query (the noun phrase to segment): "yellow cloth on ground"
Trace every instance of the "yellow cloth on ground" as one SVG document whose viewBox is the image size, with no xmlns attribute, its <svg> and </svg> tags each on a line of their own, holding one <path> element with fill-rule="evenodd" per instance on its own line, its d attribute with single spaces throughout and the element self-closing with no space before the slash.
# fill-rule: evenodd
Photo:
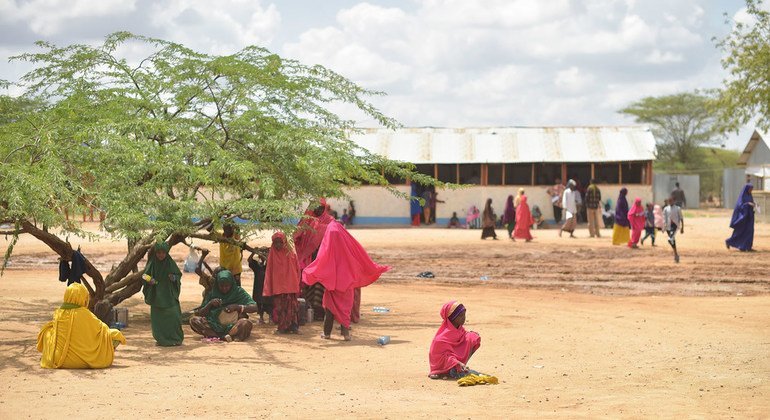
<svg viewBox="0 0 770 420">
<path fill-rule="evenodd" d="M 234 275 L 242 273 L 242 249 L 236 245 L 225 243 L 220 243 L 220 266 L 228 270 Z"/>
<path fill-rule="evenodd" d="M 615 224 L 613 228 L 613 235 L 612 237 L 613 245 L 627 245 L 630 239 L 630 228 L 622 226 Z"/>
<path fill-rule="evenodd" d="M 485 384 L 498 384 L 498 378 L 494 376 L 482 374 L 470 374 L 458 379 L 457 382 L 459 386 L 471 386 Z"/>
<path fill-rule="evenodd" d="M 74 283 L 65 290 L 64 304 L 54 312 L 53 320 L 44 325 L 38 336 L 37 347 L 38 351 L 42 353 L 41 362 L 41 368 L 105 368 L 111 366 L 114 356 L 115 342 L 125 344 L 126 340 L 121 332 L 110 328 L 96 317 L 88 308 L 89 295 L 87 290 L 81 283 Z"/>
</svg>

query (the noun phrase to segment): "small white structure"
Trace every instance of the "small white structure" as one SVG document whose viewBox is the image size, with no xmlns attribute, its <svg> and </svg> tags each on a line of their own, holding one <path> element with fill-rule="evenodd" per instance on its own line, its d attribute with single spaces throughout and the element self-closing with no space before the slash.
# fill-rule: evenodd
<svg viewBox="0 0 770 420">
<path fill-rule="evenodd" d="M 575 179 L 585 188 L 591 178 L 598 179 L 603 200 L 610 199 L 615 203 L 621 186 L 629 188 L 629 201 L 638 196 L 646 201 L 652 200 L 652 162 L 655 158 L 656 143 L 652 132 L 647 127 L 520 127 L 442 128 L 365 129 L 350 136 L 352 141 L 374 153 L 391 159 L 415 164 L 417 172 L 432 176 L 441 181 L 467 185 L 468 188 L 438 191 L 438 199 L 444 202 L 437 205 L 437 224 L 445 224 L 455 211 L 462 221 L 470 206 L 483 207 L 487 198 L 492 198 L 495 211 L 501 216 L 508 195 L 515 195 L 519 188 L 524 188 L 531 206 L 538 205 L 546 219 L 553 219 L 552 205 L 546 191 L 558 177 L 564 183 L 569 179 Z M 356 205 L 356 222 L 360 224 L 408 224 L 410 220 L 410 204 L 379 186 L 363 186 L 349 192 Z M 390 182 L 407 195 L 413 192 L 409 180 L 394 180 Z M 333 200 L 330 204 L 341 213 L 348 203 Z"/>
<path fill-rule="evenodd" d="M 766 140 L 768 137 L 765 133 L 755 130 L 752 135 L 738 160 L 738 165 L 745 168 L 745 172 L 747 177 L 747 181 L 751 181 L 754 186 L 754 191 L 770 191 L 770 149 Z"/>
</svg>

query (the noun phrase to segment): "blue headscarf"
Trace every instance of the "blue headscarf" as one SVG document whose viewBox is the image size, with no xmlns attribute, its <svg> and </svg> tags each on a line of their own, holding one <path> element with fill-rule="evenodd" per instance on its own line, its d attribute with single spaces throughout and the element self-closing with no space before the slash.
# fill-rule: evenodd
<svg viewBox="0 0 770 420">
<path fill-rule="evenodd" d="M 742 192 L 736 203 L 729 227 L 734 228 L 747 220 L 748 212 L 753 214 L 753 210 L 748 203 L 754 202 L 752 194 L 753 186 L 751 183 L 747 183 L 744 187 Z"/>
</svg>

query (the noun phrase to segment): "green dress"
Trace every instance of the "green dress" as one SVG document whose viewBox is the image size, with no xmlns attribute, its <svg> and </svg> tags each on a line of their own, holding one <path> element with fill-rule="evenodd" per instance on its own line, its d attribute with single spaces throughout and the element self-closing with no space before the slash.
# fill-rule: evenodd
<svg viewBox="0 0 770 420">
<path fill-rule="evenodd" d="M 257 304 L 249 294 L 242 287 L 237 285 L 231 272 L 227 270 L 222 270 L 217 275 L 214 286 L 211 291 L 205 298 L 202 306 L 206 306 L 212 299 L 221 299 L 222 303 L 219 307 L 211 309 L 206 317 L 209 325 L 218 335 L 223 335 L 232 328 L 234 324 L 221 325 L 219 321 L 219 316 L 226 306 L 233 304 L 244 305 L 244 306 Z M 223 283 L 231 283 L 231 288 L 227 294 L 220 293 L 219 285 Z"/>
<path fill-rule="evenodd" d="M 153 336 L 159 346 L 174 346 L 181 345 L 184 338 L 182 327 L 181 310 L 179 299 L 181 284 L 181 272 L 168 253 L 170 246 L 165 242 L 155 244 L 150 254 L 144 273 L 150 275 L 155 281 L 154 285 L 145 282 L 143 286 L 143 292 L 145 299 L 145 303 L 151 306 L 150 314 Z M 155 252 L 159 250 L 165 250 L 167 254 L 163 260 L 158 260 Z"/>
</svg>

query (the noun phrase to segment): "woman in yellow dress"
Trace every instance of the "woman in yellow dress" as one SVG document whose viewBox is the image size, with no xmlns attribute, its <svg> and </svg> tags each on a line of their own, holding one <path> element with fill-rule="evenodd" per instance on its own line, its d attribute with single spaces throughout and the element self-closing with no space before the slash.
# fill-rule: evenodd
<svg viewBox="0 0 770 420">
<path fill-rule="evenodd" d="M 53 320 L 44 325 L 38 336 L 37 347 L 38 351 L 42 353 L 41 362 L 41 368 L 69 368 L 73 369 L 88 368 L 105 368 L 112 365 L 115 349 L 119 343 L 125 344 L 126 340 L 121 332 L 110 328 L 96 317 L 88 308 L 89 294 L 86 288 L 80 283 L 73 283 L 66 288 L 63 305 L 54 312 Z"/>
<path fill-rule="evenodd" d="M 629 208 L 626 196 L 628 191 L 624 186 L 620 191 L 615 210 L 615 222 L 613 228 L 613 234 L 612 239 L 614 245 L 628 244 L 630 237 L 630 224 L 628 217 Z"/>
</svg>

